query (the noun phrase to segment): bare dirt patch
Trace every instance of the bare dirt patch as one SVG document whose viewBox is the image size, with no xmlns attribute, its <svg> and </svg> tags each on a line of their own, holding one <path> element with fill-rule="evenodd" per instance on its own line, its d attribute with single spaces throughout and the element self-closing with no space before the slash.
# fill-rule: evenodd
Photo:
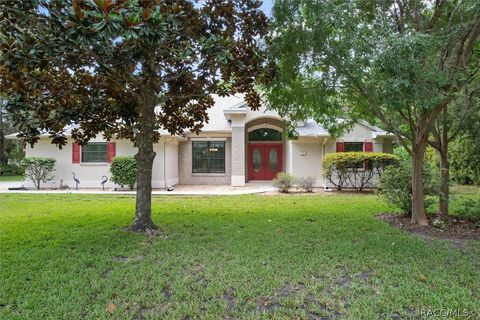
<svg viewBox="0 0 480 320">
<path fill-rule="evenodd" d="M 427 238 L 435 238 L 451 240 L 455 243 L 455 240 L 480 240 L 480 228 L 471 222 L 452 216 L 441 217 L 437 215 L 432 215 L 428 217 L 429 222 L 429 226 L 423 226 L 412 224 L 410 221 L 410 217 L 404 215 L 385 213 L 377 216 L 377 217 L 392 226 L 407 232 L 417 234 Z M 440 229 L 433 226 L 433 221 L 436 219 L 441 219 L 445 225 L 445 229 Z"/>
</svg>

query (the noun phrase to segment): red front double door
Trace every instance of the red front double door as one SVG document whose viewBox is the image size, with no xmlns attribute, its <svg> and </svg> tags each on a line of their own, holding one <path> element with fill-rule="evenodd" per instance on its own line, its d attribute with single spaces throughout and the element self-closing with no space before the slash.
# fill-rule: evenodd
<svg viewBox="0 0 480 320">
<path fill-rule="evenodd" d="M 248 168 L 248 176 L 249 180 L 271 180 L 275 177 L 277 173 L 282 171 L 283 167 L 283 143 L 250 143 L 248 146 L 248 158 L 247 162 Z"/>
</svg>

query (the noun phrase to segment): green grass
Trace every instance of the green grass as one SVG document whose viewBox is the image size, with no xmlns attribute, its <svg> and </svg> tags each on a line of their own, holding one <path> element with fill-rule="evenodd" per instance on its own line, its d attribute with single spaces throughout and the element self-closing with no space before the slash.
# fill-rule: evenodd
<svg viewBox="0 0 480 320">
<path fill-rule="evenodd" d="M 23 176 L 0 176 L 0 182 L 10 182 L 23 181 Z"/>
<path fill-rule="evenodd" d="M 472 185 L 455 185 L 451 186 L 451 193 L 454 195 L 473 195 L 480 196 L 480 186 Z"/>
<path fill-rule="evenodd" d="M 346 318 L 350 319 L 405 318 L 419 318 L 423 308 L 467 309 L 474 319 L 480 317 L 480 243 L 472 242 L 459 246 L 443 240 L 425 240 L 390 227 L 375 218 L 376 214 L 390 209 L 373 195 L 277 196 L 184 197 L 166 196 L 154 197 L 154 221 L 164 229 L 166 237 L 155 237 L 151 242 L 143 235 L 128 233 L 121 228 L 131 223 L 135 200 L 132 196 L 52 195 L 2 194 L 0 198 L 0 319 L 7 319 L 162 319 L 295 319 Z M 112 316 L 106 311 L 109 303 L 116 305 Z"/>
</svg>

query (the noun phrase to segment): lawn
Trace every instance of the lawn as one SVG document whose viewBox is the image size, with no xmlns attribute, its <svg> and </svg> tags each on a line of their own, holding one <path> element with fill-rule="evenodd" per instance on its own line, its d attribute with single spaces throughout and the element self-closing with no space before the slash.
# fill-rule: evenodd
<svg viewBox="0 0 480 320">
<path fill-rule="evenodd" d="M 131 222 L 134 205 L 134 197 L 121 195 L 105 196 L 64 194 L 60 195 L 2 194 L 0 198 L 0 319 L 237 319 L 325 319 L 336 318 L 359 319 L 394 319 L 419 318 L 426 309 L 450 309 L 454 312 L 468 312 L 472 319 L 480 317 L 480 244 L 476 242 L 456 244 L 443 240 L 426 240 L 390 227 L 374 217 L 378 213 L 391 210 L 374 195 L 269 196 L 263 195 L 219 197 L 188 197 L 160 196 L 154 198 L 154 220 L 165 231 L 165 236 L 150 237 L 125 232 L 122 228 Z"/>
<path fill-rule="evenodd" d="M 19 181 L 23 181 L 23 176 L 0 176 L 0 182 L 8 182 L 15 181 L 13 182 Z"/>
</svg>

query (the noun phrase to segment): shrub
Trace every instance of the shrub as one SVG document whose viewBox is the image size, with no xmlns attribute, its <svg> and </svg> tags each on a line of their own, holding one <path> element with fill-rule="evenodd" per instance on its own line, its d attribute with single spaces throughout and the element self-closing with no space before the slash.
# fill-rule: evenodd
<svg viewBox="0 0 480 320">
<path fill-rule="evenodd" d="M 135 186 L 137 175 L 138 167 L 136 159 L 132 156 L 126 156 L 124 157 L 115 157 L 112 161 L 110 168 L 111 175 L 111 181 L 119 185 L 123 188 L 124 186 L 128 186 L 130 190 L 133 190 Z"/>
<path fill-rule="evenodd" d="M 388 203 L 401 209 L 404 214 L 411 214 L 412 210 L 412 170 L 411 165 L 403 162 L 396 166 L 390 166 L 385 169 L 379 180 L 380 183 L 377 191 L 381 196 L 385 198 Z M 424 191 L 426 196 L 438 195 L 438 178 L 437 180 L 428 166 L 424 170 Z M 431 198 L 426 198 L 425 204 L 427 207 L 434 203 Z"/>
<path fill-rule="evenodd" d="M 374 188 L 373 178 L 377 176 L 381 176 L 386 167 L 399 163 L 399 158 L 392 154 L 384 153 L 362 152 L 342 152 L 327 154 L 323 160 L 323 173 L 325 178 L 339 190 L 348 186 L 360 191 L 366 188 Z"/>
<path fill-rule="evenodd" d="M 450 170 L 452 179 L 457 183 L 462 184 L 473 184 L 480 185 L 480 147 L 477 141 L 479 136 L 472 138 L 468 135 L 460 135 L 457 139 L 453 140 L 449 147 Z"/>
<path fill-rule="evenodd" d="M 20 166 L 13 164 L 7 164 L 5 165 L 0 165 L 0 176 L 13 176 L 24 175 L 24 171 L 23 170 Z"/>
<path fill-rule="evenodd" d="M 291 175 L 287 173 L 283 172 L 279 172 L 273 181 L 273 185 L 281 192 L 284 193 L 288 193 L 295 183 L 296 179 Z"/>
<path fill-rule="evenodd" d="M 20 165 L 24 171 L 24 178 L 32 181 L 36 188 L 40 191 L 41 183 L 45 183 L 53 179 L 52 171 L 54 171 L 56 160 L 51 158 L 37 157 L 28 157 L 20 161 Z"/>
<path fill-rule="evenodd" d="M 479 200 L 475 200 L 468 198 L 461 204 L 461 205 L 457 211 L 458 215 L 463 219 L 476 223 L 480 223 L 480 198 Z"/>
<path fill-rule="evenodd" d="M 304 191 L 309 193 L 313 191 L 313 189 L 316 180 L 315 177 L 309 176 L 305 177 L 301 177 L 298 182 L 298 186 Z"/>
</svg>

